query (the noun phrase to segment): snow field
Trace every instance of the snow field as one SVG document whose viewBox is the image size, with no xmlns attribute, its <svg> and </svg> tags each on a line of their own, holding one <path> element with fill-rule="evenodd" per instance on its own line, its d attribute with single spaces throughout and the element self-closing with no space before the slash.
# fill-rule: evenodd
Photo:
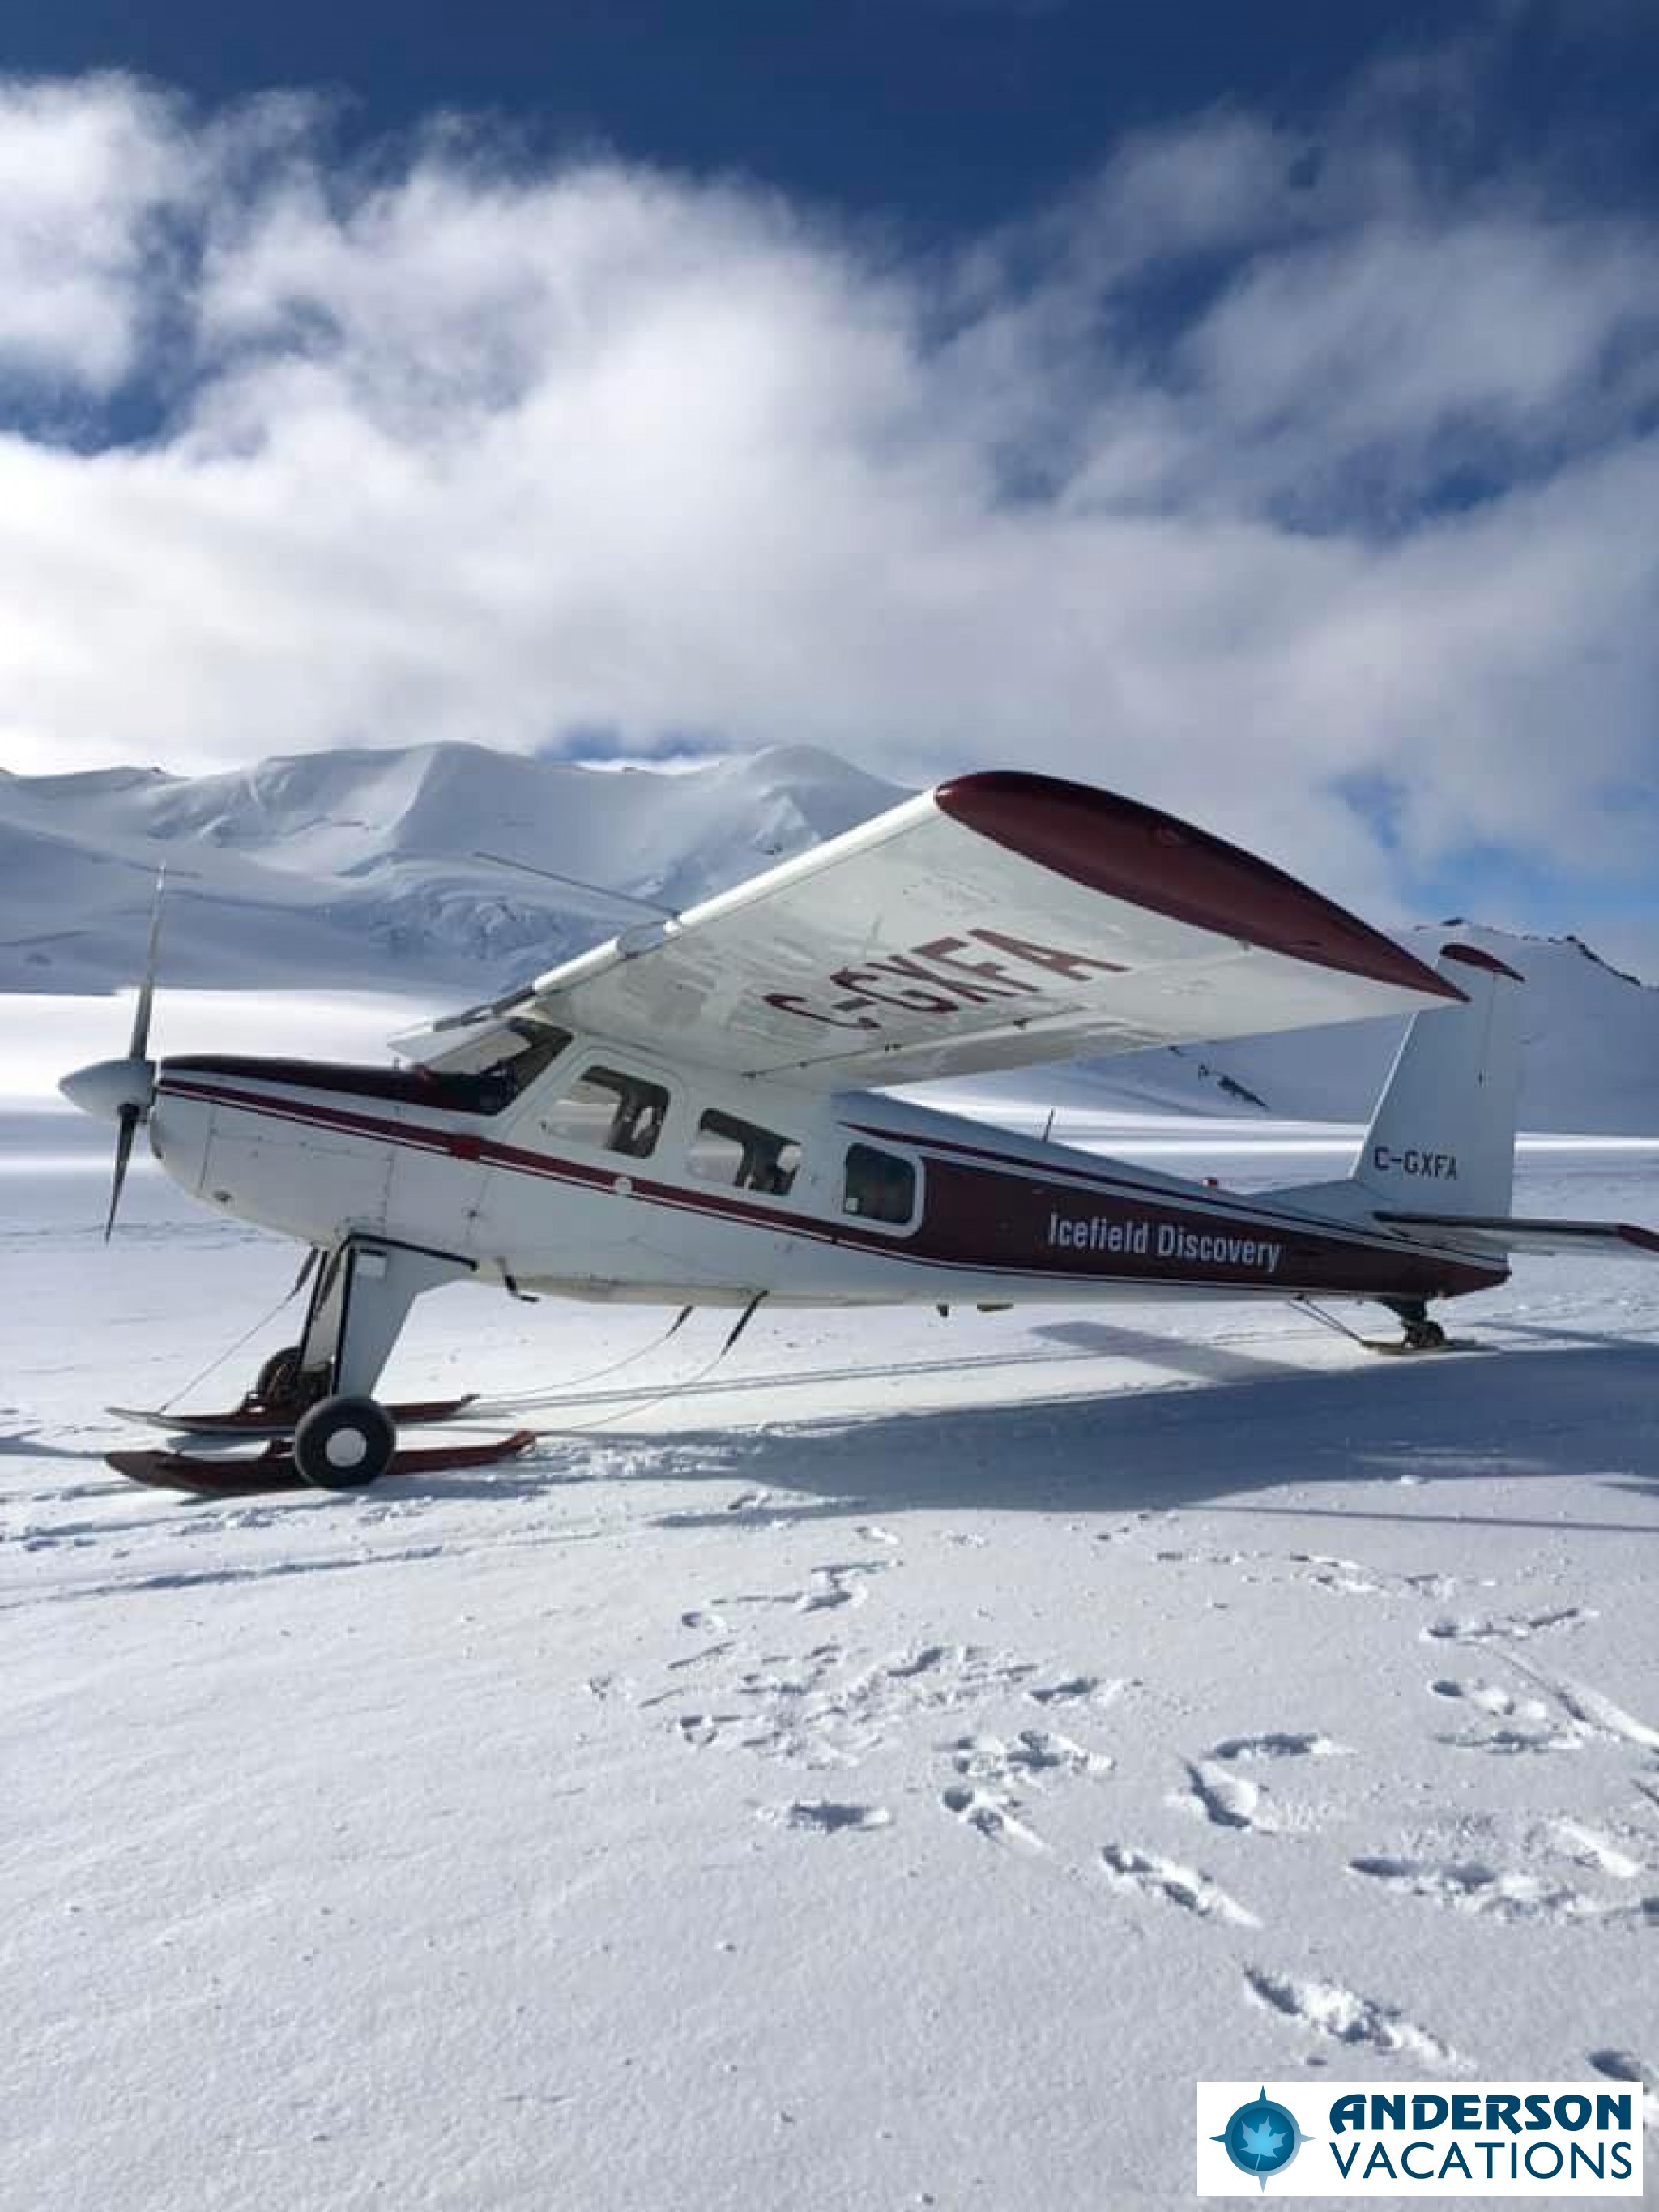
<svg viewBox="0 0 1659 2212">
<path fill-rule="evenodd" d="M 387 1481 L 360 1501 L 279 1498 L 222 1507 L 133 1489 L 100 1463 L 131 1433 L 102 1404 L 160 1401 L 270 1311 L 293 1276 L 290 1249 L 196 1212 L 155 1173 L 136 1170 L 115 1243 L 98 1242 L 106 1162 L 88 1123 L 0 1121 L 12 1161 L 80 1159 L 0 1177 L 0 1664 L 13 1849 L 1 1863 L 0 1961 L 10 2029 L 0 2090 L 11 2201 L 33 2208 L 499 2207 L 1115 2208 L 1191 2200 L 1193 2080 L 1293 2073 L 1632 2077 L 1659 2061 L 1659 1692 L 1649 1562 L 1659 1519 L 1659 1287 L 1641 1264 L 1523 1262 L 1510 1286 L 1456 1310 L 1470 1353 L 1384 1362 L 1274 1304 L 759 1316 L 726 1362 L 708 1366 L 731 1316 L 708 1313 L 653 1350 L 668 1317 L 443 1291 L 416 1310 L 388 1388 L 482 1389 L 548 1431 L 532 1460 L 494 1472 Z M 1516 1197 L 1524 1210 L 1655 1218 L 1650 1153 L 1583 1146 L 1531 1157 Z M 280 1314 L 188 1400 L 222 1403 L 283 1334 Z M 1215 1171 L 1273 1182 L 1330 1164 L 1218 1150 Z"/>
</svg>

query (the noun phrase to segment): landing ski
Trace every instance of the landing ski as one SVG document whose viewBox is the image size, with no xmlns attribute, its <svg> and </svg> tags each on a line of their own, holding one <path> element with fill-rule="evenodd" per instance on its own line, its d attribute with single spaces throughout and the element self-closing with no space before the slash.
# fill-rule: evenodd
<svg viewBox="0 0 1659 2212">
<path fill-rule="evenodd" d="M 258 1457 L 216 1459 L 155 1449 L 119 1451 L 106 1455 L 106 1464 L 128 1479 L 148 1486 L 173 1490 L 203 1498 L 230 1499 L 313 1489 L 295 1470 L 290 1451 L 275 1440 Z M 505 1437 L 468 1445 L 439 1445 L 397 1450 L 386 1472 L 392 1475 L 441 1472 L 489 1466 L 522 1455 L 538 1442 L 536 1431 L 522 1428 Z M 363 1495 L 361 1491 L 319 1494 Z"/>
<path fill-rule="evenodd" d="M 1450 1352 L 1462 1353 L 1487 1351 L 1493 1347 L 1475 1339 L 1446 1338 L 1436 1344 L 1413 1345 L 1404 1339 L 1377 1339 L 1360 1336 L 1356 1340 L 1367 1349 L 1378 1353 L 1405 1358 L 1437 1357 Z"/>
<path fill-rule="evenodd" d="M 255 1405 L 221 1412 L 190 1413 L 112 1406 L 105 1409 L 112 1416 L 170 1433 L 192 1437 L 245 1437 L 252 1441 L 290 1437 L 301 1415 L 280 1416 L 269 1408 Z M 437 1424 L 453 1418 L 475 1402 L 477 1393 L 447 1400 L 389 1404 L 386 1409 L 400 1426 L 416 1426 Z"/>
</svg>

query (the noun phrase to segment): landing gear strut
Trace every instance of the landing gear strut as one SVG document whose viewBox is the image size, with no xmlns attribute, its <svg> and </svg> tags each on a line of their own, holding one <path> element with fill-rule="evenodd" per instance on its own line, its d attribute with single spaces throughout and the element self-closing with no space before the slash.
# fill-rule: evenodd
<svg viewBox="0 0 1659 2212">
<path fill-rule="evenodd" d="M 1390 1299 L 1383 1301 L 1401 1321 L 1403 1336 L 1400 1349 L 1408 1352 L 1428 1352 L 1444 1348 L 1448 1340 L 1443 1327 L 1429 1316 L 1426 1302 L 1421 1299 Z"/>
<path fill-rule="evenodd" d="M 298 1414 L 292 1446 L 294 1470 L 307 1483 L 327 1490 L 366 1487 L 391 1466 L 398 1443 L 393 1416 L 372 1395 L 415 1298 L 427 1289 L 472 1273 L 473 1264 L 439 1252 L 374 1238 L 348 1238 L 319 1268 L 300 1345 L 267 1362 L 255 1386 L 258 1395 L 274 1389 Z"/>
</svg>

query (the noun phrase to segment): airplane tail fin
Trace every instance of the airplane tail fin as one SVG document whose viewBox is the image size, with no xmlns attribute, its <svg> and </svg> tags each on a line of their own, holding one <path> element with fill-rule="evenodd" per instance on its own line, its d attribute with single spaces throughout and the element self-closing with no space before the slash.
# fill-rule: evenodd
<svg viewBox="0 0 1659 2212">
<path fill-rule="evenodd" d="M 1515 1139 L 1521 1071 L 1521 975 L 1496 957 L 1473 946 L 1450 943 L 1441 951 L 1437 970 L 1464 992 L 1469 1003 L 1459 1008 L 1420 1012 L 1411 1022 L 1372 1118 L 1352 1179 L 1376 1210 L 1426 1211 L 1491 1218 L 1507 1216 L 1511 1200 Z"/>
<path fill-rule="evenodd" d="M 1412 1018 L 1381 1094 L 1353 1170 L 1341 1180 L 1290 1187 L 1271 1194 L 1310 1212 L 1346 1221 L 1368 1222 L 1387 1213 L 1443 1213 L 1492 1218 L 1506 1217 L 1510 1205 L 1520 1068 L 1520 976 L 1503 962 L 1476 947 L 1449 943 L 1440 952 L 1437 971 L 1457 986 L 1466 1003 L 1423 1010 Z"/>
<path fill-rule="evenodd" d="M 1473 946 L 1450 943 L 1443 949 L 1437 968 L 1464 993 L 1468 1004 L 1446 1010 L 1429 1009 L 1413 1017 L 1380 1097 L 1354 1170 L 1343 1181 L 1291 1188 L 1271 1194 L 1311 1212 L 1354 1224 L 1379 1224 L 1407 1241 L 1485 1256 L 1502 1264 L 1516 1252 L 1659 1258 L 1659 1231 L 1619 1223 L 1519 1218 L 1510 1215 L 1517 1104 L 1520 1087 L 1522 976 L 1496 957 Z"/>
</svg>

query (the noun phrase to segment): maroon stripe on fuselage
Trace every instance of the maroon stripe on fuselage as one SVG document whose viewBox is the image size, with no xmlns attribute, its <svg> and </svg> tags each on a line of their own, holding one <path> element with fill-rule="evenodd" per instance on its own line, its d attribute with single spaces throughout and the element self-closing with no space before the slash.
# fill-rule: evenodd
<svg viewBox="0 0 1659 2212">
<path fill-rule="evenodd" d="M 1508 1273 L 1500 1265 L 1484 1268 L 1399 1243 L 1331 1235 L 1273 1218 L 1205 1208 L 1141 1185 L 1123 1190 L 1048 1181 L 1042 1169 L 987 1152 L 1001 1167 L 929 1158 L 922 1218 L 913 1231 L 882 1231 L 756 1204 L 718 1191 L 696 1192 L 638 1175 L 624 1155 L 615 1166 L 597 1166 L 479 1138 L 475 1129 L 451 1130 L 377 1116 L 328 1104 L 164 1077 L 157 1095 L 170 1095 L 592 1189 L 612 1189 L 623 1176 L 641 1200 L 935 1267 L 1078 1285 L 1103 1282 L 1236 1291 L 1347 1291 L 1371 1295 L 1434 1296 L 1492 1286 Z M 1114 1252 L 1109 1267 L 1097 1263 L 1098 1243 L 1059 1248 L 1043 1237 L 1048 1214 L 1087 1203 L 1103 1221 L 1147 1224 L 1147 1249 Z M 1196 1273 L 1182 1264 L 1182 1249 L 1159 1254 L 1158 1236 L 1166 1228 L 1176 1235 L 1278 1245 L 1294 1267 L 1217 1263 L 1217 1272 Z"/>
<path fill-rule="evenodd" d="M 844 1126 L 876 1139 L 915 1149 L 928 1159 L 955 1155 L 987 1164 L 994 1172 L 1022 1176 L 1071 1181 L 1085 1190 L 1103 1193 L 1129 1192 L 1170 1203 L 1181 1204 L 1180 1194 L 1170 1192 L 1166 1182 L 1145 1180 L 1115 1163 L 1109 1168 L 1097 1163 L 1076 1166 L 1046 1157 L 1034 1158 L 942 1135 L 897 1130 L 875 1123 L 848 1123 Z M 1203 1203 L 1220 1212 L 1237 1211 L 1255 1220 L 1283 1220 L 1287 1226 L 1305 1225 L 1305 1217 L 1269 1207 L 1249 1197 L 1218 1190 L 1206 1194 Z"/>
<path fill-rule="evenodd" d="M 1156 1287 L 1190 1285 L 1241 1291 L 1344 1291 L 1372 1295 L 1429 1297 L 1489 1286 L 1504 1279 L 1505 1268 L 1450 1259 L 1396 1240 L 1327 1235 L 1309 1221 L 1215 1210 L 1164 1191 L 1079 1188 L 1075 1182 L 1046 1182 L 1040 1170 L 1017 1176 L 1000 1175 L 969 1163 L 938 1158 L 927 1165 L 927 1246 L 931 1257 L 956 1267 L 1006 1267 L 1085 1282 L 1107 1278 Z"/>
</svg>

